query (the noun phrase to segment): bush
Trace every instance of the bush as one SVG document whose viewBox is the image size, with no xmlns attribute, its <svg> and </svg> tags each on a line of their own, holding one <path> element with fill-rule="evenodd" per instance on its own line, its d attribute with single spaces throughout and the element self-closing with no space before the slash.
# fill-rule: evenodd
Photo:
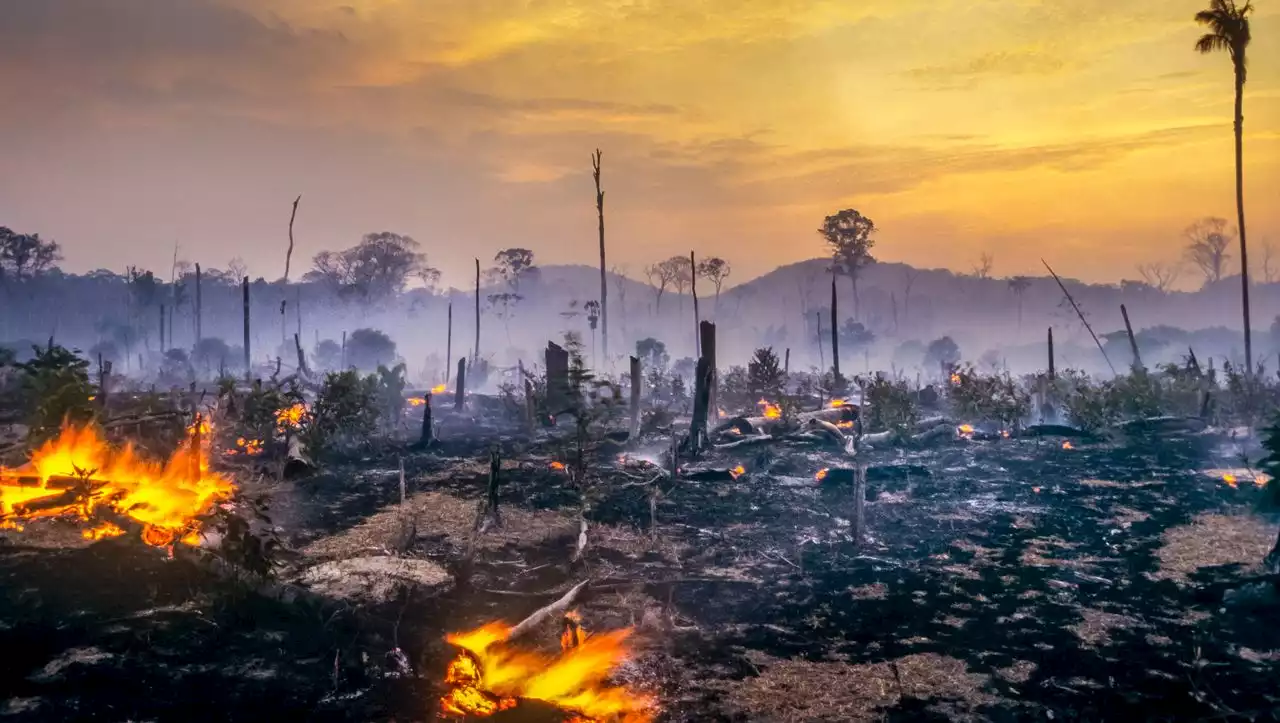
<svg viewBox="0 0 1280 723">
<path fill-rule="evenodd" d="M 20 377 L 19 381 L 21 404 L 30 429 L 30 440 L 39 443 L 56 435 L 64 423 L 85 424 L 95 420 L 98 410 L 93 401 L 97 392 L 89 377 L 89 363 L 70 350 L 50 343 L 47 347 L 32 346 L 34 353 L 30 360 L 16 364 Z"/>
<path fill-rule="evenodd" d="M 1057 380 L 1060 390 L 1060 394 L 1068 423 L 1084 431 L 1095 432 L 1116 423 L 1121 417 L 1118 395 L 1112 382 L 1095 383 L 1087 374 L 1077 370 L 1064 370 Z"/>
<path fill-rule="evenodd" d="M 777 400 L 781 397 L 785 382 L 785 377 L 778 357 L 771 347 L 764 347 L 756 350 L 748 364 L 747 371 L 747 391 L 750 396 L 757 399 L 762 398 L 771 401 Z"/>
<path fill-rule="evenodd" d="M 352 370 L 327 374 L 309 415 L 302 436 L 309 453 L 317 458 L 331 449 L 352 447 L 368 439 L 376 430 L 378 418 L 378 383 L 376 377 L 362 377 Z"/>
<path fill-rule="evenodd" d="M 876 373 L 872 379 L 863 382 L 864 404 L 862 410 L 866 432 L 890 431 L 904 432 L 913 428 L 918 418 L 914 393 L 906 381 L 901 379 L 891 380 L 882 373 Z"/>
<path fill-rule="evenodd" d="M 347 343 L 347 362 L 348 366 L 364 371 L 372 372 L 380 366 L 394 363 L 396 356 L 396 344 L 389 336 L 382 332 L 371 328 L 356 329 L 349 337 Z"/>
<path fill-rule="evenodd" d="M 948 395 L 954 413 L 965 420 L 998 422 L 1006 429 L 1016 428 L 1029 414 L 1031 401 L 1028 392 L 1009 373 L 993 374 L 980 374 L 971 364 L 953 370 Z"/>
</svg>

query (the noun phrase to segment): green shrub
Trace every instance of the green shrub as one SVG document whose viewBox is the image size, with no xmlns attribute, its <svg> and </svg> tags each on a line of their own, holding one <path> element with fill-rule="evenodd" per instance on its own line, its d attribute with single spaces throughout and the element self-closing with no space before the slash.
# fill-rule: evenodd
<svg viewBox="0 0 1280 723">
<path fill-rule="evenodd" d="M 98 406 L 93 402 L 98 390 L 89 379 L 89 363 L 72 351 L 51 343 L 46 347 L 33 346 L 34 356 L 27 361 L 16 364 L 20 377 L 19 384 L 22 407 L 30 429 L 30 440 L 37 443 L 56 436 L 63 423 L 85 424 L 97 419 Z"/>
<path fill-rule="evenodd" d="M 366 441 L 376 431 L 379 414 L 377 377 L 362 377 L 354 369 L 327 374 L 303 428 L 302 439 L 309 453 L 315 458 L 330 450 L 356 446 Z"/>
<path fill-rule="evenodd" d="M 996 374 L 983 374 L 976 371 L 972 365 L 968 364 L 954 369 L 951 375 L 948 394 L 953 413 L 963 420 L 999 422 L 1004 428 L 1016 428 L 1029 413 L 1031 401 L 1028 391 L 1007 372 Z"/>
<path fill-rule="evenodd" d="M 914 427 L 918 417 L 913 391 L 904 379 L 889 379 L 882 373 L 877 372 L 870 380 L 863 381 L 864 404 L 861 411 L 866 432 L 891 431 L 904 432 Z"/>
</svg>

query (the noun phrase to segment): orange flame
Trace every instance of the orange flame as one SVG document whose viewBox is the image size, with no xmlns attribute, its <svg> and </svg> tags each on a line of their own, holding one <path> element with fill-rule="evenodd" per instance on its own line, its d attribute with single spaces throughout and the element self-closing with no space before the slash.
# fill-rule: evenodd
<svg viewBox="0 0 1280 723">
<path fill-rule="evenodd" d="M 1062 445 L 1062 449 L 1067 450 L 1069 450 L 1074 449 L 1073 445 L 1068 441 L 1064 441 Z"/>
<path fill-rule="evenodd" d="M 472 631 L 445 636 L 446 641 L 461 649 L 447 670 L 446 681 L 452 688 L 440 701 L 444 713 L 466 716 L 486 716 L 516 707 L 521 699 L 537 700 L 551 704 L 580 717 L 583 722 L 608 720 L 623 723 L 648 723 L 653 720 L 655 700 L 622 687 L 609 686 L 605 681 L 610 671 L 627 658 L 628 652 L 624 643 L 631 633 L 630 628 L 589 637 L 582 628 L 576 611 L 565 615 L 565 630 L 561 637 L 562 651 L 556 658 L 516 649 L 506 643 L 512 629 L 501 622 L 490 623 Z"/>
<path fill-rule="evenodd" d="M 816 473 L 815 479 L 820 482 L 825 479 L 829 472 L 829 468 L 823 468 Z"/>
<path fill-rule="evenodd" d="M 780 408 L 776 405 L 773 404 L 762 398 L 757 403 L 757 405 L 763 407 L 762 416 L 768 419 L 776 419 L 782 416 Z"/>
<path fill-rule="evenodd" d="M 241 453 L 250 456 L 256 456 L 263 453 L 263 444 L 262 440 L 249 440 L 242 437 L 236 439 L 236 448 L 226 449 L 225 455 L 233 455 Z"/>
<path fill-rule="evenodd" d="M 178 539 L 187 544 L 198 544 L 199 517 L 234 493 L 234 483 L 209 469 L 207 451 L 210 425 L 202 421 L 197 428 L 201 435 L 192 434 L 164 464 L 142 459 L 130 444 L 118 450 L 111 448 L 94 428 L 65 426 L 58 437 L 35 450 L 29 463 L 14 469 L 0 467 L 0 523 L 11 529 L 21 529 L 21 522 L 38 518 L 69 517 L 89 521 L 100 507 L 143 524 L 142 540 L 153 546 L 170 546 Z M 82 533 L 90 539 L 121 535 L 124 531 L 112 524 L 103 524 Z"/>
<path fill-rule="evenodd" d="M 846 401 L 842 399 L 833 399 L 830 403 L 830 408 L 838 408 L 844 406 L 846 403 Z"/>
<path fill-rule="evenodd" d="M 724 418 L 728 416 L 724 409 L 717 409 L 717 414 L 719 418 Z"/>
<path fill-rule="evenodd" d="M 733 479 L 737 479 L 746 472 L 745 468 L 741 465 L 738 465 L 728 471 Z"/>
<path fill-rule="evenodd" d="M 973 426 L 969 424 L 962 424 L 957 427 L 957 431 L 960 436 L 964 438 L 971 438 L 975 431 Z"/>
<path fill-rule="evenodd" d="M 950 383 L 954 385 L 959 385 L 962 380 L 961 376 L 957 373 L 950 373 Z"/>
<path fill-rule="evenodd" d="M 440 394 L 446 392 L 447 388 L 447 384 L 440 384 L 432 387 L 431 392 L 433 394 Z"/>
<path fill-rule="evenodd" d="M 304 404 L 300 403 L 296 403 L 291 406 L 277 411 L 276 416 L 278 427 L 282 433 L 288 428 L 299 428 L 306 412 L 306 408 Z"/>
<path fill-rule="evenodd" d="M 556 461 L 552 461 L 550 464 L 550 468 L 556 470 L 564 470 L 565 466 L 562 462 Z"/>
<path fill-rule="evenodd" d="M 854 422 L 846 420 L 847 421 L 841 421 L 836 424 L 837 427 L 843 429 L 852 429 L 854 426 Z"/>
<path fill-rule="evenodd" d="M 426 399 L 423 397 L 411 397 L 406 400 L 410 406 L 416 407 L 418 406 L 422 406 L 426 404 Z"/>
</svg>

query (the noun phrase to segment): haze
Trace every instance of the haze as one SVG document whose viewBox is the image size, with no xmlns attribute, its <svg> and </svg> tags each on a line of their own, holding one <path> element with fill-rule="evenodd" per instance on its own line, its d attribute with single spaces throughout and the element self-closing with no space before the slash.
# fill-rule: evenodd
<svg viewBox="0 0 1280 723">
<path fill-rule="evenodd" d="M 37 232 L 62 243 L 69 272 L 136 265 L 167 270 L 177 241 L 183 258 L 219 266 L 239 255 L 254 276 L 281 276 L 290 202 L 301 193 L 294 261 L 356 243 L 365 232 L 388 230 L 416 237 L 447 284 L 466 285 L 471 260 L 514 245 L 533 248 L 543 263 L 593 262 L 596 240 L 589 153 L 603 149 L 610 262 L 632 268 L 691 249 L 731 259 L 737 283 L 789 262 L 826 254 L 815 230 L 827 213 L 854 206 L 878 222 L 878 258 L 966 271 L 983 251 L 995 254 L 995 274 L 1039 273 L 1042 254 L 1062 273 L 1094 282 L 1134 278 L 1134 264 L 1178 257 L 1183 226 L 1204 215 L 1234 218 L 1230 64 L 1226 56 L 1193 53 L 1201 0 L 838 0 L 675 0 L 562 2 L 358 0 L 350 5 L 302 0 L 10 0 L 0 5 L 0 92 L 9 101 L 0 117 L 0 220 L 18 232 Z M 1251 240 L 1280 239 L 1280 208 L 1274 203 L 1280 172 L 1280 2 L 1257 1 L 1245 102 L 1246 206 Z"/>
</svg>

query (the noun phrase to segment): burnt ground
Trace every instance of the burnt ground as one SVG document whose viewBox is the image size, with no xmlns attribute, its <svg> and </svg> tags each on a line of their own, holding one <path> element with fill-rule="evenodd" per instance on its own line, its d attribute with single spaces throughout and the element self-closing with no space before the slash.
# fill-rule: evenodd
<svg viewBox="0 0 1280 723">
<path fill-rule="evenodd" d="M 618 676 L 659 694 L 665 721 L 1055 720 L 1280 720 L 1280 632 L 1276 610 L 1224 607 L 1219 595 L 1197 592 L 1250 573 L 1274 540 L 1275 529 L 1248 512 L 1255 490 L 1229 488 L 1204 470 L 1237 466 L 1223 437 L 1212 434 L 1167 434 L 1061 447 L 1061 439 L 960 442 L 925 451 L 871 453 L 866 544 L 850 540 L 851 488 L 837 470 L 816 487 L 813 473 L 841 460 L 806 448 L 755 448 L 709 457 L 706 467 L 747 467 L 739 479 L 682 480 L 659 504 L 657 530 L 649 531 L 646 493 L 635 486 L 603 495 L 594 502 L 592 548 L 584 567 L 570 569 L 577 499 L 545 457 L 504 464 L 504 528 L 481 539 L 471 586 L 398 587 L 380 599 L 324 608 L 262 599 L 191 564 L 124 540 L 45 545 L 35 533 L 8 534 L 0 549 L 0 721 L 431 720 L 449 650 L 440 636 L 497 618 L 519 619 L 588 575 L 601 586 L 581 607 L 587 627 L 600 630 L 635 624 L 639 651 Z M 273 515 L 296 551 L 291 566 L 382 554 L 399 513 L 394 450 L 276 488 Z M 448 566 L 461 557 L 488 467 L 476 444 L 405 456 L 417 533 L 408 557 Z"/>
</svg>

